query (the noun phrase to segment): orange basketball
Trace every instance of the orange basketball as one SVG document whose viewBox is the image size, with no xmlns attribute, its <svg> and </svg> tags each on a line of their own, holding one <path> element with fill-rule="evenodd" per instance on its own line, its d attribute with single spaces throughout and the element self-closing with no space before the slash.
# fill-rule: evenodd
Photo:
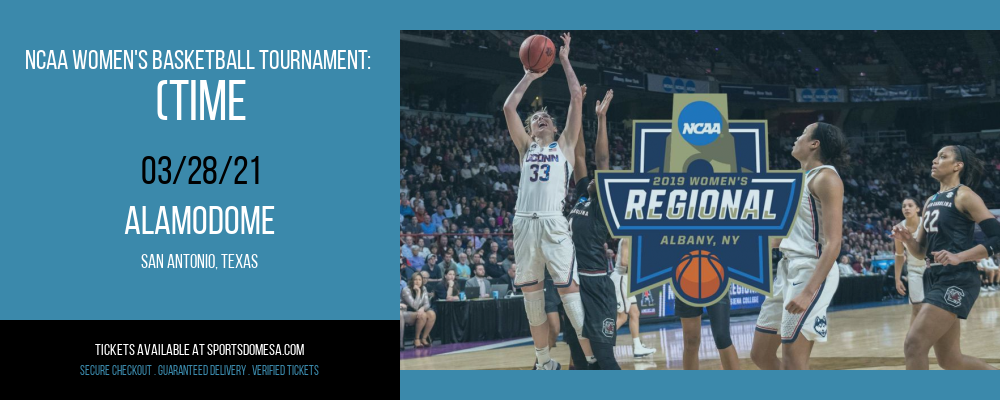
<svg viewBox="0 0 1000 400">
<path fill-rule="evenodd" d="M 519 57 L 524 67 L 533 72 L 543 72 L 550 68 L 554 62 L 556 52 L 553 42 L 546 36 L 536 34 L 528 37 L 523 41 L 519 51 Z"/>
<path fill-rule="evenodd" d="M 705 299 L 714 295 L 725 281 L 725 270 L 716 255 L 704 250 L 695 250 L 683 256 L 675 271 L 675 285 L 687 296 L 697 299 Z"/>
</svg>

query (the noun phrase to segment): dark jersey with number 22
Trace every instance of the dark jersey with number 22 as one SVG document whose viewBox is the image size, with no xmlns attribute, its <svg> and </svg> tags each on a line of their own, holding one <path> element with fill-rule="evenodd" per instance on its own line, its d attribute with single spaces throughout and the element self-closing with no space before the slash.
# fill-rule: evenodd
<svg viewBox="0 0 1000 400">
<path fill-rule="evenodd" d="M 923 217 L 923 227 L 927 236 L 927 259 L 933 261 L 932 252 L 946 250 L 952 253 L 958 253 L 970 249 L 976 245 L 973 238 L 975 222 L 971 220 L 963 213 L 956 208 L 955 199 L 961 186 L 936 194 L 928 200 Z"/>
<path fill-rule="evenodd" d="M 580 197 L 569 214 L 570 229 L 572 234 L 579 271 L 583 273 L 607 273 L 609 266 L 606 256 L 604 245 L 610 236 L 599 205 L 598 199 L 586 196 Z M 576 184 L 585 188 L 589 183 L 589 178 L 584 178 Z"/>
</svg>

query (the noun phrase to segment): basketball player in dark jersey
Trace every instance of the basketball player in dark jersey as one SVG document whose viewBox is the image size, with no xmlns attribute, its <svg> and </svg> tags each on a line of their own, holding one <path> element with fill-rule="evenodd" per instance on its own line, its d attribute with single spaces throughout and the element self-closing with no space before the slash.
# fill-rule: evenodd
<svg viewBox="0 0 1000 400">
<path fill-rule="evenodd" d="M 588 366 L 576 365 L 578 369 L 621 370 L 614 357 L 613 348 L 616 342 L 616 310 L 615 289 L 609 277 L 610 267 L 605 255 L 605 244 L 610 238 L 609 230 L 606 224 L 599 204 L 595 182 L 588 177 L 584 143 L 582 139 L 576 143 L 574 170 L 574 176 L 576 180 L 576 202 L 569 215 L 570 229 L 573 239 L 578 270 L 580 291 L 585 315 L 582 337 L 588 338 L 594 357 L 587 357 Z M 594 154 L 597 170 L 609 170 L 609 157 L 606 114 L 614 92 L 609 89 L 603 101 L 597 101 L 595 109 L 598 117 L 598 130 Z"/>
<path fill-rule="evenodd" d="M 932 307 L 922 307 L 911 325 L 904 344 L 906 369 L 929 369 L 928 351 L 933 347 L 940 367 L 944 369 L 997 369 L 976 358 L 962 354 L 960 346 L 960 319 L 966 319 L 981 289 L 975 261 L 995 254 L 1000 248 L 1000 224 L 971 187 L 976 185 L 983 170 L 982 162 L 967 147 L 958 145 L 941 148 L 932 164 L 931 174 L 940 184 L 940 191 L 926 201 L 922 223 L 915 236 L 904 228 L 896 227 L 893 231 L 917 257 L 927 257 L 928 265 L 924 273 L 924 303 Z M 973 240 L 974 226 L 977 222 L 986 236 L 984 244 L 976 244 Z"/>
</svg>

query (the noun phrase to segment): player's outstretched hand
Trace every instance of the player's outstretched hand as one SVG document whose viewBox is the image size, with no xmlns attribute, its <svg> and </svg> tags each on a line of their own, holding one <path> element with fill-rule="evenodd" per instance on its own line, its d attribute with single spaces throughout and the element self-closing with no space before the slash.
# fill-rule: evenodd
<svg viewBox="0 0 1000 400">
<path fill-rule="evenodd" d="M 525 77 L 529 79 L 529 81 L 533 81 L 543 76 L 547 73 L 547 69 L 546 71 L 538 72 L 534 72 L 530 70 L 526 67 L 524 67 Z"/>
<path fill-rule="evenodd" d="M 561 60 L 568 60 L 570 49 L 571 35 L 567 31 L 560 36 L 564 44 L 564 45 L 560 47 L 559 54 Z"/>
<path fill-rule="evenodd" d="M 900 226 L 895 226 L 893 228 L 891 237 L 900 239 L 901 241 L 905 242 L 913 239 L 913 235 L 909 231 L 909 230 L 904 227 Z"/>
<path fill-rule="evenodd" d="M 608 90 L 605 96 L 603 101 L 598 100 L 595 107 L 595 111 L 598 116 L 606 116 L 606 115 L 610 102 L 613 97 L 613 90 Z"/>
</svg>

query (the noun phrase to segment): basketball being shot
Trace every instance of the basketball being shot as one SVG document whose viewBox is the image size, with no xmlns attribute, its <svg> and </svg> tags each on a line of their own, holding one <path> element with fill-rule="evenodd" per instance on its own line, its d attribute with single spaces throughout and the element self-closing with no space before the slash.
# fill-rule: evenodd
<svg viewBox="0 0 1000 400">
<path fill-rule="evenodd" d="M 563 30 L 400 30 L 400 370 L 829 370 L 996 369 L 1000 364 L 1000 235 L 1000 112 L 996 79 L 1000 77 L 1000 32 L 986 30 Z"/>
</svg>

